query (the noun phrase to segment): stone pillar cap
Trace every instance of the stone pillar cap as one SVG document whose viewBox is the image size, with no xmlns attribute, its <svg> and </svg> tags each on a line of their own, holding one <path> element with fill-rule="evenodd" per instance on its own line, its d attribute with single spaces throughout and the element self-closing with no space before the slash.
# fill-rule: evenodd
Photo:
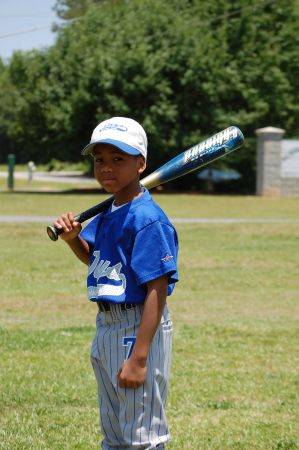
<svg viewBox="0 0 299 450">
<path fill-rule="evenodd" d="M 264 128 L 256 129 L 255 132 L 257 135 L 266 134 L 270 134 L 283 135 L 285 132 L 285 130 L 283 129 L 269 126 Z"/>
</svg>

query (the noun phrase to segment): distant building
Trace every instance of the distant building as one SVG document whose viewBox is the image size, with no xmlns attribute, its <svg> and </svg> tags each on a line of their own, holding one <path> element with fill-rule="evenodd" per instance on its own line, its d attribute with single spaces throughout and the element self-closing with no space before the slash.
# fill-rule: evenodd
<svg viewBox="0 0 299 450">
<path fill-rule="evenodd" d="M 299 196 L 299 140 L 295 139 L 282 139 L 286 130 L 272 127 L 267 127 L 256 130 L 258 140 L 257 145 L 257 166 L 256 189 L 257 195 L 266 196 Z"/>
</svg>

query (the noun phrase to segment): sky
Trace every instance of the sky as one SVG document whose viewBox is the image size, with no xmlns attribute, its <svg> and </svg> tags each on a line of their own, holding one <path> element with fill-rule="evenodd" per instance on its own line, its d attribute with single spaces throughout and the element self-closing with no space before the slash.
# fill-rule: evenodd
<svg viewBox="0 0 299 450">
<path fill-rule="evenodd" d="M 59 22 L 58 18 L 53 10 L 56 0 L 0 0 L 0 57 L 7 62 L 14 50 L 28 51 L 34 48 L 40 49 L 55 44 L 55 34 L 51 30 L 51 24 L 54 22 Z"/>
</svg>

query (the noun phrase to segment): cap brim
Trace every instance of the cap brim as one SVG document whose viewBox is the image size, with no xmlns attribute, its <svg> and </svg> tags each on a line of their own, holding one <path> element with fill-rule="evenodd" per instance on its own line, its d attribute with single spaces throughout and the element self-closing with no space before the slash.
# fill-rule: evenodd
<svg viewBox="0 0 299 450">
<path fill-rule="evenodd" d="M 84 148 L 81 153 L 82 155 L 86 155 L 91 154 L 95 145 L 100 144 L 108 144 L 113 146 L 125 153 L 134 156 L 140 155 L 142 154 L 140 151 L 129 145 L 120 141 L 115 140 L 111 139 L 104 139 L 106 140 L 101 140 L 95 141 L 89 144 L 85 147 Z"/>
</svg>

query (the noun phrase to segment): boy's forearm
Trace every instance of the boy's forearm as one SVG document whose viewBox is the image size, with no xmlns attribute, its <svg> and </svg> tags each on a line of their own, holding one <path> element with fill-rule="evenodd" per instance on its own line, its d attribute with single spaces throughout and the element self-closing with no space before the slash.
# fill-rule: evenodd
<svg viewBox="0 0 299 450">
<path fill-rule="evenodd" d="M 131 358 L 136 360 L 141 365 L 145 365 L 152 340 L 159 326 L 165 305 L 167 293 L 167 281 L 163 276 L 159 284 L 151 290 L 150 285 L 144 305 L 141 320 Z"/>
<path fill-rule="evenodd" d="M 79 260 L 81 260 L 84 264 L 89 265 L 89 261 L 90 257 L 89 252 L 89 247 L 88 243 L 79 236 L 78 236 L 70 240 L 66 241 L 65 241 Z"/>
</svg>

